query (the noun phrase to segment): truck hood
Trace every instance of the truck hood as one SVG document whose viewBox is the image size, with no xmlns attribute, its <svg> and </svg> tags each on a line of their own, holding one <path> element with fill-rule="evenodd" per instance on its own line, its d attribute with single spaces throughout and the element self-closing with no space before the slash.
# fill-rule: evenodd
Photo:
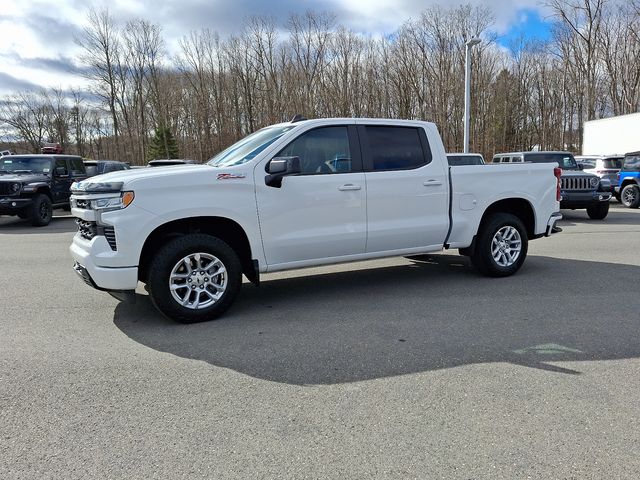
<svg viewBox="0 0 640 480">
<path fill-rule="evenodd" d="M 43 174 L 28 174 L 8 174 L 0 175 L 0 182 L 23 183 L 49 182 L 51 178 Z"/>
<path fill-rule="evenodd" d="M 586 172 L 579 170 L 562 170 L 562 176 L 565 177 L 595 177 L 596 175 Z"/>
<path fill-rule="evenodd" d="M 216 169 L 207 165 L 191 165 L 177 166 L 155 167 L 117 171 L 91 177 L 77 184 L 76 189 L 80 190 L 89 189 L 91 184 L 112 183 L 123 183 L 123 189 L 136 185 L 142 186 L 155 183 L 154 181 L 171 179 L 182 180 L 186 177 L 197 178 L 204 175 L 210 175 L 214 173 Z"/>
</svg>

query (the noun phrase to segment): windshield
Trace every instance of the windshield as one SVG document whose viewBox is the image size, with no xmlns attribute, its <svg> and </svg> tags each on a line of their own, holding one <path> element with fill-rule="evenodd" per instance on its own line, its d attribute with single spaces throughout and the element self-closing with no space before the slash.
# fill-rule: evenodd
<svg viewBox="0 0 640 480">
<path fill-rule="evenodd" d="M 614 158 L 610 159 L 604 159 L 603 162 L 603 167 L 606 169 L 621 169 L 622 167 L 622 159 Z"/>
<path fill-rule="evenodd" d="M 447 155 L 448 162 L 450 166 L 458 166 L 479 165 L 483 165 L 484 161 L 480 155 Z"/>
<path fill-rule="evenodd" d="M 43 173 L 48 174 L 51 170 L 51 159 L 46 157 L 20 157 L 12 156 L 9 158 L 4 157 L 0 159 L 0 174 L 13 173 Z"/>
<path fill-rule="evenodd" d="M 282 127 L 270 127 L 262 129 L 242 139 L 221 152 L 208 161 L 207 164 L 215 167 L 226 167 L 238 165 L 248 162 L 283 135 L 296 126 L 284 126 Z"/>
<path fill-rule="evenodd" d="M 561 169 L 568 170 L 577 170 L 578 166 L 572 154 L 566 153 L 527 153 L 525 157 L 525 161 L 535 163 L 557 163 Z"/>
</svg>

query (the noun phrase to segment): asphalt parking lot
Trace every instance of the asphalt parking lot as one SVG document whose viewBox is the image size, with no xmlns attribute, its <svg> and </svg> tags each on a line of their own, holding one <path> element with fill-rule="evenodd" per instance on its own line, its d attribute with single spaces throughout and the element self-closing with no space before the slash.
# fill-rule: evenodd
<svg viewBox="0 0 640 480">
<path fill-rule="evenodd" d="M 67 249 L 75 228 L 71 217 L 58 217 L 46 228 L 34 228 L 22 220 L 0 218 L 0 478 L 215 478 L 507 478 L 640 478 L 640 210 L 628 210 L 615 203 L 606 221 L 590 221 L 585 212 L 564 211 L 563 233 L 530 243 L 529 257 L 518 276 L 491 280 L 477 275 L 464 258 L 449 254 L 433 255 L 416 260 L 394 259 L 268 275 L 260 289 L 246 284 L 236 304 L 221 321 L 180 326 L 158 316 L 141 288 L 137 304 L 123 304 L 84 285 L 73 273 Z"/>
</svg>

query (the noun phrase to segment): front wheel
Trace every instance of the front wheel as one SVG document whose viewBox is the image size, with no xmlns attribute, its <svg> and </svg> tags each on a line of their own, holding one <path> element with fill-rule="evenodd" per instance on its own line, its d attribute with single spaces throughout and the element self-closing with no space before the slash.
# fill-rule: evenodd
<svg viewBox="0 0 640 480">
<path fill-rule="evenodd" d="M 629 208 L 636 208 L 640 207 L 640 189 L 637 185 L 631 184 L 624 187 L 621 192 L 621 203 L 625 206 Z"/>
<path fill-rule="evenodd" d="M 587 213 L 590 219 L 596 220 L 600 220 L 604 219 L 608 215 L 609 209 L 609 202 L 605 202 L 587 207 Z"/>
<path fill-rule="evenodd" d="M 44 194 L 39 194 L 34 197 L 29 216 L 33 226 L 45 226 L 49 224 L 52 218 L 52 204 L 50 198 Z"/>
<path fill-rule="evenodd" d="M 476 237 L 476 244 L 471 259 L 474 266 L 484 275 L 495 277 L 502 277 L 511 275 L 518 271 L 525 260 L 528 248 L 528 239 L 526 230 L 521 220 L 514 215 L 503 213 L 496 213 L 485 219 L 482 224 Z"/>
<path fill-rule="evenodd" d="M 163 246 L 154 257 L 150 266 L 147 285 L 151 299 L 158 310 L 170 318 L 181 323 L 193 323 L 215 319 L 224 313 L 233 302 L 241 286 L 242 272 L 240 261 L 234 250 L 221 240 L 213 236 L 202 234 L 191 234 L 173 240 Z"/>
</svg>

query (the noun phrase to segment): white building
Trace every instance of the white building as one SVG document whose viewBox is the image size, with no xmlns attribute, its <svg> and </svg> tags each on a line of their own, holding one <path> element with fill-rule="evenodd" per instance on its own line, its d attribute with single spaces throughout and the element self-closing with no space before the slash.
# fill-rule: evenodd
<svg viewBox="0 0 640 480">
<path fill-rule="evenodd" d="M 640 113 L 631 114 L 590 121 L 585 122 L 584 127 L 583 144 L 582 155 L 609 155 L 616 154 L 623 155 L 628 152 L 640 151 Z"/>
</svg>

